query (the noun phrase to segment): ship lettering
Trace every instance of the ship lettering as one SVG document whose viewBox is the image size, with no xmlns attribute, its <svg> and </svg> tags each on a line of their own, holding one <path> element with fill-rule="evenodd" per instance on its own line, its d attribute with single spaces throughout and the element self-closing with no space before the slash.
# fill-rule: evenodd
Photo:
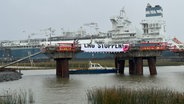
<svg viewBox="0 0 184 104">
<path fill-rule="evenodd" d="M 102 44 L 98 44 L 98 48 L 122 48 L 122 45 L 117 44 L 115 45 L 108 45 Z"/>
<path fill-rule="evenodd" d="M 94 48 L 95 46 L 96 45 L 88 44 L 84 44 L 84 47 L 87 48 Z"/>
</svg>

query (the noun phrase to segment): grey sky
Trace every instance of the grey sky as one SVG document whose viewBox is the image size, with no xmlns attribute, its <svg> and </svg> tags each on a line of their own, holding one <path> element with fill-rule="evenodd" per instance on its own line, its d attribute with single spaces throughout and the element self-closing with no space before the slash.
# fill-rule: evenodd
<svg viewBox="0 0 184 104">
<path fill-rule="evenodd" d="M 86 23 L 93 22 L 99 23 L 100 30 L 105 32 L 111 29 L 111 23 L 109 19 L 112 16 L 119 15 L 119 11 L 122 7 L 126 7 L 125 8 L 127 15 L 134 25 L 140 28 L 140 23 L 143 18 L 144 20 L 145 12 L 145 8 L 148 2 L 152 5 L 156 5 L 158 4 L 162 6 L 164 11 L 164 17 L 166 21 L 166 27 L 167 33 L 171 36 L 175 36 L 179 38 L 184 42 L 184 27 L 183 29 L 184 21 L 184 15 L 182 10 L 184 10 L 184 0 L 0 0 L 0 14 L 1 12 L 0 19 L 0 40 L 9 40 L 26 39 L 28 36 L 28 34 L 35 33 L 39 33 L 41 29 L 45 29 L 51 27 L 55 29 L 57 33 L 61 33 L 61 28 L 64 28 L 66 30 L 74 31 L 78 29 L 82 25 Z M 40 35 L 32 37 L 40 37 Z M 21 32 L 26 30 L 26 33 Z"/>
</svg>

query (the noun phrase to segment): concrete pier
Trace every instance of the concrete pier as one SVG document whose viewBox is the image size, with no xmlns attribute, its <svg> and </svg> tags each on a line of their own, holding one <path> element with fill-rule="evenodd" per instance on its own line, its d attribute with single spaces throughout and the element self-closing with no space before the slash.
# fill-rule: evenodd
<svg viewBox="0 0 184 104">
<path fill-rule="evenodd" d="M 132 75 L 136 74 L 135 61 L 133 59 L 129 59 L 129 74 Z"/>
<path fill-rule="evenodd" d="M 114 61 L 115 63 L 115 68 L 118 69 L 119 68 L 118 61 L 118 57 L 115 57 Z"/>
<path fill-rule="evenodd" d="M 129 74 L 132 75 L 143 75 L 143 59 L 147 59 L 150 71 L 150 75 L 155 75 L 157 74 L 156 67 L 156 57 L 160 55 L 162 51 L 152 50 L 146 50 L 142 51 L 133 49 L 128 52 L 117 52 L 113 55 L 115 55 L 114 64 L 115 62 L 115 68 L 119 70 L 117 71 L 121 74 L 124 74 L 125 60 L 129 60 Z M 56 61 L 56 75 L 61 77 L 64 78 L 69 78 L 69 59 L 72 59 L 74 55 L 78 52 L 81 52 L 80 47 L 77 46 L 79 45 L 73 46 L 73 44 L 69 44 L 69 45 L 65 43 L 59 45 L 59 47 L 51 46 L 45 47 L 43 50 L 44 54 L 45 54 L 51 58 L 55 59 Z"/>
<path fill-rule="evenodd" d="M 119 69 L 119 74 L 124 74 L 125 61 L 126 60 L 119 60 L 118 63 L 119 61 L 119 66 L 118 71 Z"/>
<path fill-rule="evenodd" d="M 63 78 L 69 78 L 69 58 L 57 58 L 56 60 L 55 58 L 56 64 L 56 75 Z"/>
<path fill-rule="evenodd" d="M 73 58 L 74 54 L 75 53 L 71 51 L 69 52 L 65 51 L 61 52 L 59 52 L 55 50 L 49 50 L 50 48 L 52 49 L 53 47 L 48 47 L 48 50 L 46 47 L 46 51 L 47 50 L 44 54 L 53 59 L 56 61 L 56 75 L 63 78 L 69 78 L 69 60 Z"/>
<path fill-rule="evenodd" d="M 143 61 L 142 57 L 137 57 L 133 60 L 135 60 L 135 65 L 136 71 L 136 75 L 143 75 Z"/>
<path fill-rule="evenodd" d="M 150 75 L 156 75 L 157 74 L 156 65 L 156 57 L 149 57 L 148 60 L 148 64 L 150 72 Z"/>
<path fill-rule="evenodd" d="M 155 75 L 157 74 L 156 65 L 156 56 L 152 56 L 148 57 L 132 57 L 126 58 L 129 62 L 129 74 L 132 75 L 143 75 L 143 59 L 146 59 L 148 62 L 150 73 L 150 75 Z M 114 62 L 116 63 L 119 62 L 118 63 L 119 74 L 124 74 L 125 60 L 125 58 L 116 58 L 116 61 L 118 62 Z"/>
</svg>

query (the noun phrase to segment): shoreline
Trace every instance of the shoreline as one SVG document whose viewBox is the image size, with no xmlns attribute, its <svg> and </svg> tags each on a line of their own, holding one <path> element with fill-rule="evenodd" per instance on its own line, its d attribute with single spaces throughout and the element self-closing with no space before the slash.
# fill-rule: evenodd
<svg viewBox="0 0 184 104">
<path fill-rule="evenodd" d="M 34 66 L 31 66 L 30 63 L 19 63 L 19 65 L 9 66 L 8 65 L 7 69 L 20 70 L 34 70 L 38 69 L 43 70 L 51 69 L 55 69 L 56 65 L 55 61 L 50 61 L 52 62 L 40 62 L 34 63 Z M 87 60 L 70 60 L 69 63 L 69 69 L 87 69 L 89 64 L 89 61 Z M 175 61 L 171 61 L 161 60 L 157 60 L 156 65 L 157 66 L 179 66 L 184 65 L 184 62 L 180 61 L 181 62 Z M 115 67 L 114 62 L 114 60 L 89 60 L 95 63 L 98 63 L 105 67 Z M 143 66 L 148 66 L 147 62 L 145 59 L 143 62 Z M 125 63 L 125 67 L 128 67 L 129 63 L 128 65 L 128 60 L 126 60 Z"/>
<path fill-rule="evenodd" d="M 8 68 L 3 68 L 5 69 L 1 69 L 0 72 L 0 82 L 10 81 L 17 80 L 21 79 L 22 78 L 22 74 L 18 72 L 15 70 Z"/>
<path fill-rule="evenodd" d="M 29 65 L 29 63 L 19 63 L 19 66 L 8 66 L 7 68 L 1 69 L 0 70 L 0 82 L 4 82 L 9 81 L 18 80 L 22 78 L 21 70 L 44 70 L 53 69 L 54 71 L 55 67 L 55 63 L 54 61 L 52 62 L 41 62 L 37 63 L 33 66 Z M 77 60 L 72 60 L 68 63 L 70 63 L 69 69 L 87 69 L 88 63 L 89 65 L 88 61 L 84 60 L 76 61 Z M 156 66 L 183 66 L 184 64 L 184 62 L 169 61 L 157 60 Z M 108 67 L 114 67 L 114 63 L 112 62 L 115 60 L 92 60 L 92 62 L 99 63 L 103 66 Z M 148 66 L 146 61 L 144 61 L 143 60 L 144 66 Z M 125 62 L 125 67 L 128 67 L 128 61 Z M 22 65 L 24 66 L 21 66 Z"/>
</svg>

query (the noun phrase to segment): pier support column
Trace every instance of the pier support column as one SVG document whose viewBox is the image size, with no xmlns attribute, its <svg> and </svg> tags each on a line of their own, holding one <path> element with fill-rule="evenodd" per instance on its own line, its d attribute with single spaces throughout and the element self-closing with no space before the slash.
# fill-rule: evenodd
<svg viewBox="0 0 184 104">
<path fill-rule="evenodd" d="M 134 59 L 132 60 L 133 59 L 129 59 L 129 73 L 130 75 L 134 75 L 136 72 L 135 67 L 135 63 Z"/>
<path fill-rule="evenodd" d="M 150 72 L 150 75 L 156 75 L 157 74 L 156 65 L 156 57 L 149 57 L 148 60 L 148 64 Z"/>
<path fill-rule="evenodd" d="M 142 57 L 136 57 L 135 60 L 135 65 L 136 71 L 136 75 L 143 75 L 143 61 Z"/>
<path fill-rule="evenodd" d="M 69 78 L 69 59 L 67 58 L 59 58 L 55 59 L 56 61 L 56 75 L 61 77 L 64 78 Z"/>
<path fill-rule="evenodd" d="M 124 74 L 125 61 L 126 60 L 119 60 L 119 69 L 118 69 L 120 74 Z"/>
<path fill-rule="evenodd" d="M 118 57 L 116 56 L 114 60 L 115 64 L 115 68 L 118 69 Z"/>
</svg>

